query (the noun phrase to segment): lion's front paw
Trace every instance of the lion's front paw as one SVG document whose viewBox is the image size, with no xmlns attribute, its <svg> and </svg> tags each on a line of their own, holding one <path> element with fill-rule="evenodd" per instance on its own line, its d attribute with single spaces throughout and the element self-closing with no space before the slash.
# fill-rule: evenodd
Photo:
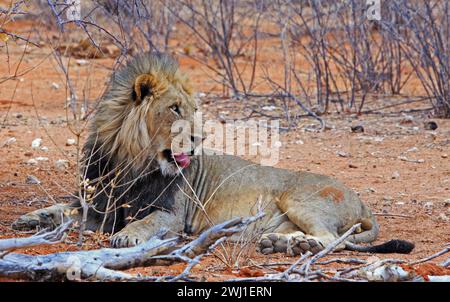
<svg viewBox="0 0 450 302">
<path fill-rule="evenodd" d="M 111 240 L 110 241 L 110 246 L 114 248 L 123 248 L 136 246 L 141 244 L 145 242 L 145 238 L 137 233 L 129 230 L 125 229 L 112 236 Z"/>
<path fill-rule="evenodd" d="M 55 228 L 58 224 L 59 219 L 55 219 L 54 213 L 49 212 L 44 209 L 36 211 L 23 215 L 13 222 L 12 227 L 14 230 L 27 231 L 34 230 L 38 228 L 47 228 L 51 229 Z"/>
</svg>

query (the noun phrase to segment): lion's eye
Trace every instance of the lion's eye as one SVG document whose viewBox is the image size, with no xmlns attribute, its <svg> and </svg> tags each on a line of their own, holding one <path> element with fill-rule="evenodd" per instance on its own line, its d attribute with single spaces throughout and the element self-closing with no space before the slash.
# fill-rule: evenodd
<svg viewBox="0 0 450 302">
<path fill-rule="evenodd" d="M 175 105 L 170 106 L 169 109 L 174 113 L 177 115 L 180 115 L 181 114 L 179 108 L 179 106 L 175 104 Z"/>
</svg>

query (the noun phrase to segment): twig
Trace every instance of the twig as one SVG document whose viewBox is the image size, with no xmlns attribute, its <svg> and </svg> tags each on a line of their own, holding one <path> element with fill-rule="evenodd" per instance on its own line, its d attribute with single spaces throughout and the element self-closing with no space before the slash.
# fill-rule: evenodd
<svg viewBox="0 0 450 302">
<path fill-rule="evenodd" d="M 450 246 L 430 256 L 408 263 L 410 265 L 414 265 L 426 262 L 438 257 L 447 253 L 450 252 Z"/>
<path fill-rule="evenodd" d="M 65 233 L 71 225 L 73 221 L 68 221 L 63 224 L 59 226 L 51 232 L 47 232 L 44 230 L 30 237 L 24 238 L 20 238 L 0 239 L 0 251 L 11 251 L 16 249 L 35 246 L 40 245 L 46 245 L 58 243 L 63 241 Z"/>
</svg>

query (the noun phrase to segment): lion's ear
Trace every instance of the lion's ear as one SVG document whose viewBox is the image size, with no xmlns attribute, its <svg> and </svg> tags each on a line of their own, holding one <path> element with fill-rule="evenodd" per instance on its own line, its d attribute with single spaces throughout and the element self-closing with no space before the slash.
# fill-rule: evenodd
<svg viewBox="0 0 450 302">
<path fill-rule="evenodd" d="M 142 74 L 136 78 L 132 95 L 133 100 L 137 102 L 138 104 L 142 102 L 142 101 L 145 97 L 154 95 L 156 86 L 157 86 L 157 81 L 155 77 L 153 75 L 149 74 Z"/>
</svg>

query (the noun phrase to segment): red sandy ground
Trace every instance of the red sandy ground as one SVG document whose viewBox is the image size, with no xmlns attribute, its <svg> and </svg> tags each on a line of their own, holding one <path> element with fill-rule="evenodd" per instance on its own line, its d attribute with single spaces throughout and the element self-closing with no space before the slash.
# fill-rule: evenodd
<svg viewBox="0 0 450 302">
<path fill-rule="evenodd" d="M 381 231 L 377 243 L 393 238 L 407 239 L 415 243 L 416 247 L 410 255 L 376 255 L 381 258 L 392 257 L 413 260 L 430 255 L 442 249 L 445 243 L 450 242 L 450 120 L 433 119 L 440 127 L 434 131 L 425 130 L 422 122 L 430 120 L 423 112 L 400 114 L 399 110 L 427 108 L 427 102 L 403 107 L 396 107 L 391 111 L 384 110 L 382 114 L 369 114 L 358 116 L 354 114 L 332 112 L 324 117 L 329 127 L 321 133 L 296 130 L 281 135 L 282 147 L 278 167 L 315 172 L 335 177 L 360 193 L 361 197 L 378 215 Z M 74 137 L 66 122 L 64 81 L 53 60 L 48 57 L 49 51 L 47 47 L 37 48 L 33 47 L 24 57 L 20 70 L 36 66 L 33 70 L 19 77 L 19 81 L 10 81 L 0 84 L 0 114 L 1 120 L 0 145 L 11 136 L 18 140 L 11 145 L 0 147 L 0 238 L 19 236 L 29 236 L 12 230 L 9 225 L 21 214 L 53 204 L 53 198 L 72 193 L 75 187 L 76 147 L 65 145 L 66 140 Z M 241 270 L 227 268 L 216 256 L 207 256 L 193 271 L 193 278 L 208 280 L 223 280 L 239 276 L 258 276 L 273 270 L 258 264 L 278 262 L 292 262 L 296 259 L 280 254 L 263 256 L 253 251 L 241 264 Z M 85 66 L 78 66 L 73 59 L 70 67 L 78 88 L 84 87 L 88 78 L 91 87 L 88 99 L 92 102 L 102 93 L 113 59 L 95 59 Z M 238 103 L 225 98 L 215 98 L 208 96 L 202 98 L 204 112 L 211 117 L 239 118 L 250 114 L 251 109 L 273 104 L 266 100 L 242 102 Z M 205 75 L 204 69 L 192 60 L 181 58 L 181 68 L 191 76 L 196 91 L 220 93 L 221 88 Z M 0 76 L 12 75 L 22 54 L 23 44 L 9 43 L 9 63 L 4 47 L 0 54 Z M 17 252 L 39 254 L 78 249 L 75 244 L 77 234 L 73 234 L 66 243 L 21 250 Z M 184 265 L 179 264 L 165 267 L 138 268 L 129 271 L 158 276 L 181 273 Z M 398 98 L 373 96 L 368 100 L 367 109 L 376 108 L 398 102 Z M 108 244 L 106 236 L 94 234 L 88 236 L 84 249 L 97 248 Z M 42 145 L 50 148 L 47 152 L 31 149 L 32 140 L 39 137 L 43 139 Z M 56 169 L 54 163 L 58 159 L 70 159 L 70 167 L 63 171 Z M 42 155 L 50 160 L 29 166 L 25 161 Z M 371 255 L 344 251 L 328 257 L 357 255 L 365 259 Z M 27 175 L 34 175 L 41 181 L 41 185 L 26 184 Z M 364 125 L 365 133 L 352 133 L 349 128 L 353 125 Z M 420 163 L 401 161 L 398 156 L 424 160 Z M 300 121 L 300 126 L 315 123 L 308 119 Z M 61 88 L 52 89 L 52 83 L 57 83 Z M 337 152 L 346 152 L 346 157 L 339 156 Z M 385 214 L 401 214 L 405 217 L 391 216 Z M 434 262 L 442 261 L 446 257 L 439 257 Z M 17 83 L 17 89 L 11 101 Z"/>
</svg>

